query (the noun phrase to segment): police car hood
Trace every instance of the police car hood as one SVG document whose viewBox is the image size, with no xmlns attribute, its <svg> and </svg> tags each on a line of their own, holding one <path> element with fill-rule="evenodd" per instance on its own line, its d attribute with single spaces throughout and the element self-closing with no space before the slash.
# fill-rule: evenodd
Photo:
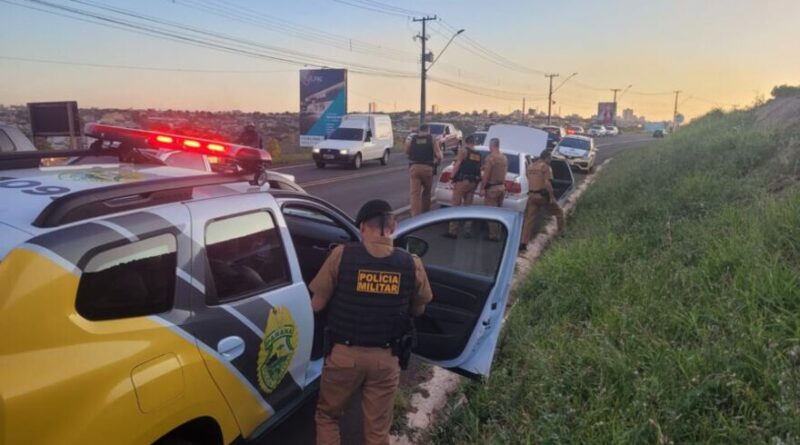
<svg viewBox="0 0 800 445">
<path fill-rule="evenodd" d="M 487 147 L 493 138 L 499 138 L 501 149 L 505 151 L 516 152 L 523 154 L 537 157 L 546 149 L 547 145 L 548 133 L 542 130 L 525 126 L 502 124 L 497 124 L 490 127 L 487 133 L 484 143 Z"/>
<path fill-rule="evenodd" d="M 33 222 L 46 206 L 56 198 L 74 192 L 158 178 L 202 175 L 206 173 L 195 170 L 162 166 L 121 164 L 97 164 L 91 165 L 49 167 L 3 171 L 0 177 L 0 258 L 4 257 L 15 246 L 29 238 L 48 230 L 33 226 Z M 6 230 L 6 227 L 12 227 L 17 230 Z"/>
</svg>

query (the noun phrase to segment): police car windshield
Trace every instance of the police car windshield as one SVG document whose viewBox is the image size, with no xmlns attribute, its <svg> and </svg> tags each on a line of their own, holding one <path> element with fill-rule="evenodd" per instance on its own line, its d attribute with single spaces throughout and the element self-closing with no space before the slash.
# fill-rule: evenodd
<svg viewBox="0 0 800 445">
<path fill-rule="evenodd" d="M 429 125 L 430 133 L 433 134 L 440 135 L 438 134 L 443 134 L 445 126 L 443 125 Z"/>
<path fill-rule="evenodd" d="M 559 145 L 560 147 L 564 147 L 583 150 L 588 151 L 590 148 L 590 144 L 588 140 L 576 138 L 570 138 L 568 137 L 563 139 Z"/>
<path fill-rule="evenodd" d="M 520 174 L 520 169 L 519 155 L 511 153 L 501 153 L 506 156 L 508 163 L 508 168 L 507 172 L 513 174 Z M 488 155 L 489 155 L 489 151 L 485 150 L 478 150 L 481 156 L 483 162 Z"/>
<path fill-rule="evenodd" d="M 355 128 L 344 128 L 340 127 L 335 130 L 328 139 L 338 140 L 355 141 L 363 141 L 363 130 Z"/>
</svg>

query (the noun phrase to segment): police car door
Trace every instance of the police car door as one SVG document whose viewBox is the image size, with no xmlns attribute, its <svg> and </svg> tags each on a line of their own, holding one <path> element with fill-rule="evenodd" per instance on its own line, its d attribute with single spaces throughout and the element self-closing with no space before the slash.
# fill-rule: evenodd
<svg viewBox="0 0 800 445">
<path fill-rule="evenodd" d="M 422 258 L 433 292 L 433 301 L 428 305 L 424 314 L 415 320 L 419 343 L 413 353 L 432 363 L 473 378 L 488 377 L 499 334 L 517 256 L 523 215 L 518 212 L 480 206 L 450 208 L 431 212 L 401 222 L 395 236 L 395 245 L 406 249 Z M 458 239 L 445 237 L 452 222 L 458 230 Z M 488 239 L 492 224 L 500 235 L 499 242 Z"/>
<path fill-rule="evenodd" d="M 313 339 L 313 318 L 308 291 L 302 280 L 295 253 L 285 222 L 274 199 L 268 193 L 248 193 L 187 203 L 192 216 L 192 238 L 195 246 L 192 274 L 196 281 L 195 287 L 205 295 L 195 307 L 191 328 L 200 348 L 206 351 L 208 368 L 238 420 L 244 438 L 256 436 L 302 400 L 308 380 L 306 376 Z"/>
</svg>

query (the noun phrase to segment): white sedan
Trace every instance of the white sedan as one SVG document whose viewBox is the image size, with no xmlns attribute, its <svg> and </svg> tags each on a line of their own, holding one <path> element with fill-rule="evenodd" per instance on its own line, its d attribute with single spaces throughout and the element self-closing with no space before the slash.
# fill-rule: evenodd
<svg viewBox="0 0 800 445">
<path fill-rule="evenodd" d="M 569 163 L 572 167 L 588 173 L 593 169 L 597 151 L 593 138 L 575 135 L 571 135 L 562 139 L 553 152 L 553 158 L 563 160 Z"/>
<path fill-rule="evenodd" d="M 596 137 L 606 136 L 608 134 L 605 126 L 597 124 L 595 124 L 590 127 L 587 132 L 587 135 L 591 136 Z"/>
</svg>

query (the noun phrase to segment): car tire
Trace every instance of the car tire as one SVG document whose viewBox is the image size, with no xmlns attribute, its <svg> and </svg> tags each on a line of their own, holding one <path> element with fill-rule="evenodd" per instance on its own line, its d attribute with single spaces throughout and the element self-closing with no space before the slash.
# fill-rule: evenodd
<svg viewBox="0 0 800 445">
<path fill-rule="evenodd" d="M 356 170 L 360 169 L 362 164 L 362 158 L 360 153 L 354 157 L 354 158 L 352 162 L 351 167 Z"/>
<path fill-rule="evenodd" d="M 320 169 L 324 169 L 326 165 L 324 162 L 316 161 L 315 163 L 317 168 Z"/>
<path fill-rule="evenodd" d="M 383 154 L 383 155 L 380 160 L 381 165 L 385 166 L 388 165 L 390 153 L 391 152 L 387 149 L 386 149 Z"/>
</svg>

